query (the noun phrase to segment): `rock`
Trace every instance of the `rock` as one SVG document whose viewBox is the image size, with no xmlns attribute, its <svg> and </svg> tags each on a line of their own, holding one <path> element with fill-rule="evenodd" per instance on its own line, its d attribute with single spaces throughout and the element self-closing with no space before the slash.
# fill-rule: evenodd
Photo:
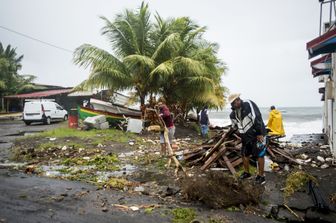
<svg viewBox="0 0 336 223">
<path fill-rule="evenodd" d="M 177 194 L 179 192 L 180 192 L 181 189 L 178 187 L 172 186 L 168 186 L 166 187 L 160 192 L 162 192 L 164 196 L 171 196 Z"/>
<path fill-rule="evenodd" d="M 50 141 L 55 141 L 57 139 L 55 138 L 49 138 Z"/>
<path fill-rule="evenodd" d="M 304 160 L 300 159 L 296 159 L 296 160 L 299 164 L 303 164 L 304 162 Z"/>
<path fill-rule="evenodd" d="M 108 208 L 107 207 L 103 207 L 102 210 L 103 212 L 107 212 L 108 210 Z"/>
<path fill-rule="evenodd" d="M 25 173 L 28 174 L 34 174 L 36 169 L 36 165 L 28 165 L 27 167 L 26 165 Z"/>
<path fill-rule="evenodd" d="M 329 165 L 325 163 L 326 164 L 321 165 L 320 168 L 325 169 L 329 167 Z"/>
<path fill-rule="evenodd" d="M 301 154 L 300 157 L 301 159 L 305 160 L 309 158 L 309 156 L 305 154 Z"/>
<path fill-rule="evenodd" d="M 104 144 L 103 146 L 100 142 L 97 146 L 99 148 L 103 148 L 104 146 Z"/>
<path fill-rule="evenodd" d="M 132 207 L 128 207 L 133 211 L 139 211 L 139 207 L 134 206 L 130 206 Z"/>
<path fill-rule="evenodd" d="M 308 163 L 312 161 L 312 159 L 310 158 L 306 160 L 303 161 L 306 163 Z"/>
<path fill-rule="evenodd" d="M 323 157 L 319 156 L 317 156 L 317 160 L 323 163 L 325 162 L 325 159 Z"/>
<path fill-rule="evenodd" d="M 134 190 L 136 192 L 144 192 L 145 190 L 146 189 L 142 186 L 137 186 L 139 187 L 135 187 Z"/>
<path fill-rule="evenodd" d="M 85 148 L 79 148 L 78 152 L 81 153 L 84 149 Z"/>
<path fill-rule="evenodd" d="M 127 156 L 123 153 L 122 153 L 118 155 L 118 158 L 125 158 Z"/>
<path fill-rule="evenodd" d="M 315 167 L 314 168 L 318 166 L 314 163 L 313 164 L 312 162 L 311 167 Z"/>
<path fill-rule="evenodd" d="M 320 146 L 320 149 L 328 149 L 329 147 L 329 145 L 324 145 Z"/>
<path fill-rule="evenodd" d="M 90 160 L 90 157 L 86 157 L 88 156 L 82 158 L 85 160 Z"/>
<path fill-rule="evenodd" d="M 329 157 L 325 159 L 327 162 L 332 162 L 333 159 Z"/>
<path fill-rule="evenodd" d="M 67 145 L 63 146 L 61 150 L 63 151 L 67 150 L 67 146 L 65 146 Z"/>
</svg>

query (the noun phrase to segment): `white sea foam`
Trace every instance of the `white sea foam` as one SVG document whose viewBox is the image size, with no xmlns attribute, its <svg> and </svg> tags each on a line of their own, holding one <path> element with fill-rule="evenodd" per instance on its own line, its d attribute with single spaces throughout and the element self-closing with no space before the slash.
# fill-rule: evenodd
<svg viewBox="0 0 336 223">
<path fill-rule="evenodd" d="M 284 121 L 284 127 L 286 135 L 287 136 L 283 139 L 286 140 L 290 140 L 291 137 L 295 134 L 304 134 L 317 133 L 321 133 L 322 131 L 322 119 L 315 119 L 317 120 L 309 121 L 301 121 L 297 122 L 293 121 L 287 121 L 289 122 Z M 231 123 L 230 119 L 224 119 L 212 118 L 214 119 L 210 119 L 210 121 L 211 125 L 216 126 L 223 126 L 230 125 Z"/>
</svg>

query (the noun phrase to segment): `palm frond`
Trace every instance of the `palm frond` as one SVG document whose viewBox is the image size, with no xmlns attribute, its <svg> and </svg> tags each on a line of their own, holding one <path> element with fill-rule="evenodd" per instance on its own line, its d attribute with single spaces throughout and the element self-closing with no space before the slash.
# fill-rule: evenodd
<svg viewBox="0 0 336 223">
<path fill-rule="evenodd" d="M 146 67 L 150 70 L 152 70 L 155 66 L 155 61 L 149 57 L 141 55 L 131 55 L 124 57 L 123 61 L 127 66 L 129 70 L 133 70 L 134 69 L 139 65 L 145 67 Z"/>
</svg>

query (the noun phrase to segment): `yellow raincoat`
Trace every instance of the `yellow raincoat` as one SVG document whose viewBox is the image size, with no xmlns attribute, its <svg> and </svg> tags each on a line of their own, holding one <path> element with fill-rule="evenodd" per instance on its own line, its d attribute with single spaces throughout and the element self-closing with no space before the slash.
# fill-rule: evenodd
<svg viewBox="0 0 336 223">
<path fill-rule="evenodd" d="M 283 125 L 282 116 L 281 112 L 275 109 L 274 109 L 270 111 L 269 115 L 269 119 L 267 124 L 267 128 L 271 130 L 271 132 L 269 132 L 269 135 L 275 135 L 284 136 L 285 134 L 284 128 Z"/>
</svg>

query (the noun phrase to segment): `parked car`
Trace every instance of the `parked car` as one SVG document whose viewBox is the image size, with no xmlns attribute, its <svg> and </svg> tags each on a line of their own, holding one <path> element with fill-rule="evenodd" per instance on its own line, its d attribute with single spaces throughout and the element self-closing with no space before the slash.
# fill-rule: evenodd
<svg viewBox="0 0 336 223">
<path fill-rule="evenodd" d="M 27 98 L 24 105 L 23 114 L 23 120 L 27 126 L 28 125 L 29 125 L 33 122 L 42 122 L 49 125 L 53 121 L 67 120 L 68 118 L 68 112 L 61 106 L 55 102 L 51 100 L 42 99 L 38 100 L 27 100 Z"/>
</svg>

